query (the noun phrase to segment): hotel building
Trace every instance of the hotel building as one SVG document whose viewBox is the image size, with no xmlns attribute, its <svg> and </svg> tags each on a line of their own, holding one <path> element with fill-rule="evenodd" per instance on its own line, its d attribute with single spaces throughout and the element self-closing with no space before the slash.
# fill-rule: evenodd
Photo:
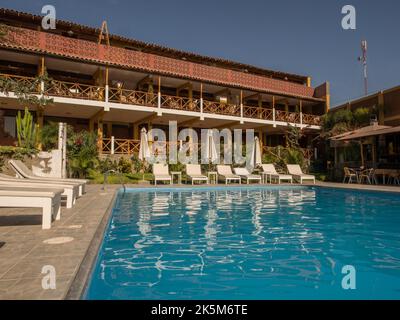
<svg viewBox="0 0 400 320">
<path fill-rule="evenodd" d="M 329 111 L 330 99 L 328 82 L 313 88 L 310 77 L 265 69 L 245 64 L 173 49 L 115 35 L 108 35 L 107 28 L 94 28 L 70 22 L 57 20 L 55 30 L 43 30 L 40 25 L 43 17 L 0 8 L 0 23 L 5 26 L 6 33 L 0 39 L 0 78 L 11 78 L 18 82 L 31 83 L 35 77 L 47 73 L 52 80 L 48 85 L 39 87 L 35 93 L 52 97 L 53 103 L 40 110 L 29 105 L 39 126 L 49 121 L 66 122 L 78 130 L 89 130 L 98 133 L 99 153 L 104 154 L 131 154 L 138 151 L 140 130 L 143 125 L 147 128 L 166 128 L 170 120 L 177 121 L 179 128 L 254 129 L 260 140 L 264 149 L 270 146 L 285 145 L 285 135 L 290 125 L 304 129 L 305 136 L 301 142 L 303 148 L 312 150 L 312 141 L 320 129 L 320 116 Z M 0 144 L 11 144 L 15 139 L 15 118 L 17 111 L 24 108 L 11 92 L 8 96 L 0 92 Z"/>
</svg>

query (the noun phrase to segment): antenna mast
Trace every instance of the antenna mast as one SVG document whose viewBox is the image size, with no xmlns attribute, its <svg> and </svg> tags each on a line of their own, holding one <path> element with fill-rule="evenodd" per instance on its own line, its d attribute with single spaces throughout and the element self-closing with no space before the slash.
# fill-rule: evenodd
<svg viewBox="0 0 400 320">
<path fill-rule="evenodd" d="M 364 85 L 365 95 L 369 94 L 368 93 L 368 87 L 367 68 L 367 42 L 366 40 L 362 40 L 361 43 L 362 57 L 361 55 L 358 59 L 363 65 L 363 71 Z"/>
</svg>

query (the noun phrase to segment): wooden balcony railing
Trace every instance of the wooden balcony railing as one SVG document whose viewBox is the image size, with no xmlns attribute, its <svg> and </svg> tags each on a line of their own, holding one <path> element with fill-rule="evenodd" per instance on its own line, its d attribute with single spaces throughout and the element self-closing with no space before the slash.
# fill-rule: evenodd
<svg viewBox="0 0 400 320">
<path fill-rule="evenodd" d="M 108 101 L 112 102 L 128 104 L 140 105 L 153 107 L 157 107 L 157 93 L 152 93 L 132 90 L 124 89 L 113 88 L 109 88 L 109 94 Z"/>
<path fill-rule="evenodd" d="M 51 81 L 47 88 L 45 88 L 44 93 L 49 96 L 54 96 L 83 99 L 92 100 L 104 101 L 105 95 L 105 88 L 97 86 L 81 84 L 54 80 Z"/>
<path fill-rule="evenodd" d="M 31 77 L 13 75 L 5 74 L 1 74 L 0 77 L 6 81 L 9 80 L 9 85 L 11 86 L 7 88 L 3 88 L 7 91 L 13 91 L 13 82 L 26 88 L 30 89 L 30 93 L 35 94 L 40 92 L 40 86 L 35 83 L 35 78 Z"/>
<path fill-rule="evenodd" d="M 243 106 L 243 116 L 247 118 L 259 119 L 266 120 L 273 120 L 273 111 L 274 110 L 265 108 L 248 106 Z"/>
<path fill-rule="evenodd" d="M 204 100 L 203 103 L 203 112 L 208 113 L 225 115 L 236 116 L 240 117 L 241 113 L 240 110 L 240 106 L 231 104 L 216 102 Z"/>
<path fill-rule="evenodd" d="M 198 112 L 202 111 L 200 109 L 200 104 L 199 100 L 195 99 L 192 99 L 181 97 L 165 95 L 161 95 L 161 108 L 173 109 L 191 111 Z"/>
<path fill-rule="evenodd" d="M 275 118 L 273 109 L 243 105 L 242 113 L 240 105 L 203 100 L 203 112 L 206 113 L 216 114 L 239 117 L 243 116 L 245 118 L 257 119 L 274 121 L 312 125 L 320 125 L 321 117 L 310 114 L 301 114 L 298 112 L 290 112 L 279 110 L 275 110 Z M 161 94 L 159 102 L 158 93 L 145 92 L 126 89 L 108 87 L 108 100 L 109 102 L 162 108 L 197 112 L 201 112 L 201 107 L 200 100 Z M 91 100 L 106 101 L 106 87 L 52 80 L 45 86 L 43 93 L 49 96 L 55 96 Z M 10 75 L 0 74 L 0 78 L 11 79 L 14 81 L 26 84 L 33 91 L 30 93 L 40 93 L 40 86 L 35 86 L 35 78 Z"/>
<path fill-rule="evenodd" d="M 106 154 L 125 154 L 129 155 L 137 153 L 139 153 L 140 144 L 140 140 L 128 139 L 119 139 L 107 138 L 103 138 L 101 141 L 101 153 Z"/>
</svg>

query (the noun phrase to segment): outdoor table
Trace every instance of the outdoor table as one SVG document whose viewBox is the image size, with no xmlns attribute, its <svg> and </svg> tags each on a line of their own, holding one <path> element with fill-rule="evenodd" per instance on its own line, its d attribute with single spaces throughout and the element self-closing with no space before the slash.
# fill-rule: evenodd
<svg viewBox="0 0 400 320">
<path fill-rule="evenodd" d="M 212 184 L 212 182 L 213 180 L 215 185 L 216 184 L 218 183 L 218 173 L 215 171 L 212 171 L 208 172 L 208 179 L 210 184 Z M 211 179 L 212 176 L 214 176 L 214 179 Z"/>
<path fill-rule="evenodd" d="M 397 170 L 395 169 L 375 169 L 374 174 L 376 176 L 382 176 L 383 185 L 384 184 L 386 184 L 386 177 L 387 177 L 394 173 L 397 173 Z"/>
<path fill-rule="evenodd" d="M 268 177 L 269 175 L 269 180 L 270 184 L 272 183 L 271 174 L 272 173 L 266 172 L 261 172 L 262 179 L 262 183 L 266 184 L 268 181 Z"/>
<path fill-rule="evenodd" d="M 174 176 L 176 175 L 177 176 L 178 184 L 181 184 L 182 182 L 182 173 L 179 171 L 171 171 L 172 181 L 174 180 Z"/>
</svg>

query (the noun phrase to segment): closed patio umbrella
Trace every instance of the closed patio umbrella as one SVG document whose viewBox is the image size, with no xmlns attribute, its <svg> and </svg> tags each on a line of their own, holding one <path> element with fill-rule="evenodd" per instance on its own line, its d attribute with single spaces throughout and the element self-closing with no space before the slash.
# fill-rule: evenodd
<svg viewBox="0 0 400 320">
<path fill-rule="evenodd" d="M 145 128 L 142 128 L 141 133 L 140 141 L 139 156 L 138 155 L 139 160 L 143 161 L 144 162 L 148 160 L 151 156 L 151 153 L 148 141 L 147 132 Z M 143 173 L 143 182 L 144 180 L 144 171 Z"/>
<path fill-rule="evenodd" d="M 217 160 L 218 160 L 218 153 L 214 138 L 213 134 L 213 130 L 208 130 L 207 134 L 206 147 L 206 153 L 205 153 L 207 161 L 210 163 L 212 163 Z"/>
<path fill-rule="evenodd" d="M 250 159 L 250 166 L 254 168 L 262 164 L 261 153 L 261 148 L 258 136 L 254 138 L 254 143 Z"/>
</svg>

